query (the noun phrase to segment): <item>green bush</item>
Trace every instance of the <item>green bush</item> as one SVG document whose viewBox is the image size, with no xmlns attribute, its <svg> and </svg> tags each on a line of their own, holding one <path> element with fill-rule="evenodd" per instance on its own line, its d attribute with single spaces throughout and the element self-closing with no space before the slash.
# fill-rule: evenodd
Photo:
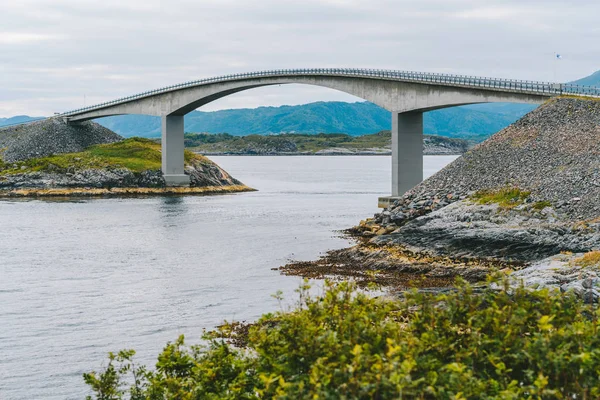
<svg viewBox="0 0 600 400">
<path fill-rule="evenodd" d="M 229 345 L 227 339 L 207 335 L 205 345 L 186 347 L 183 337 L 167 345 L 159 357 L 154 371 L 131 367 L 133 351 L 125 351 L 110 357 L 108 367 L 101 373 L 85 374 L 85 381 L 92 387 L 95 399 L 255 399 L 260 398 L 305 399 L 559 399 L 573 398 L 590 399 L 600 397 L 600 336 L 598 332 L 598 310 L 567 294 L 504 288 L 475 293 L 469 285 L 458 281 L 456 291 L 450 294 L 435 295 L 412 292 L 397 300 L 374 298 L 358 291 L 353 283 L 327 284 L 323 296 L 309 298 L 306 286 L 300 290 L 300 301 L 297 310 L 265 315 L 250 329 L 247 348 L 239 349 Z M 123 376 L 134 372 L 133 386 L 125 387 Z M 226 327 L 221 334 L 229 332 Z"/>
</svg>

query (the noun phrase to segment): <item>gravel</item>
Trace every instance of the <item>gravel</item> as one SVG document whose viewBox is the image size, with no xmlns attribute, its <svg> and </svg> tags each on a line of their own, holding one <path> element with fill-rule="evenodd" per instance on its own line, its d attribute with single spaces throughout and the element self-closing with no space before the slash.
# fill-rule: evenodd
<svg viewBox="0 0 600 400">
<path fill-rule="evenodd" d="M 531 262 L 565 251 L 583 252 L 600 248 L 600 105 L 600 101 L 571 98 L 559 98 L 550 101 L 474 148 L 439 172 L 411 190 L 387 209 L 376 215 L 373 222 L 381 231 L 371 240 L 375 243 L 394 243 L 434 254 Z M 471 196 L 478 190 L 492 190 L 513 186 L 532 193 L 523 206 L 507 210 L 494 205 L 481 205 L 471 200 Z M 541 211 L 532 206 L 539 201 L 549 202 L 550 206 Z M 365 236 L 374 234 L 364 231 Z"/>
<path fill-rule="evenodd" d="M 0 128 L 0 157 L 7 162 L 16 162 L 38 157 L 43 157 L 55 154 L 79 152 L 92 145 L 118 142 L 124 139 L 110 130 L 94 122 L 85 122 L 75 125 L 70 125 L 57 118 L 51 118 L 36 122 L 12 127 Z"/>
<path fill-rule="evenodd" d="M 390 208 L 393 219 L 405 220 L 438 209 L 452 202 L 466 198 L 472 192 L 483 189 L 495 189 L 507 186 L 515 186 L 532 192 L 532 199 L 549 201 L 572 220 L 591 219 L 600 215 L 600 130 L 600 101 L 566 98 L 558 98 L 550 101 L 474 148 L 439 172 L 411 190 L 398 202 Z M 403 217 L 400 213 L 408 213 L 407 218 Z M 423 207 L 428 202 L 432 203 Z"/>
</svg>

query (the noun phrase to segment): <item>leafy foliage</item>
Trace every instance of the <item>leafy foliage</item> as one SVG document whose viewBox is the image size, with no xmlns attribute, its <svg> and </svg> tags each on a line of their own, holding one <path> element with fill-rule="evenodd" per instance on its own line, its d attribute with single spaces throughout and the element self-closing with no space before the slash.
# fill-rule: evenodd
<svg viewBox="0 0 600 400">
<path fill-rule="evenodd" d="M 469 285 L 458 281 L 456 292 L 442 295 L 412 292 L 397 300 L 374 298 L 358 291 L 353 283 L 327 284 L 322 296 L 309 297 L 305 285 L 300 291 L 300 300 L 296 310 L 264 315 L 250 330 L 247 349 L 238 349 L 227 343 L 227 339 L 207 335 L 205 345 L 186 347 L 183 337 L 166 346 L 158 358 L 155 371 L 130 368 L 132 352 L 122 352 L 125 356 L 117 359 L 111 354 L 109 365 L 103 372 L 84 375 L 96 399 L 255 399 L 260 398 L 387 399 L 410 398 L 433 399 L 532 399 L 599 398 L 600 391 L 600 336 L 598 332 L 598 310 L 568 294 L 552 293 L 546 290 L 532 292 L 522 288 L 508 290 L 504 282 L 494 283 L 499 289 L 475 293 Z M 124 388 L 122 376 L 133 371 L 139 377 L 130 388 Z M 231 331 L 226 329 L 220 333 L 225 336 Z"/>
</svg>

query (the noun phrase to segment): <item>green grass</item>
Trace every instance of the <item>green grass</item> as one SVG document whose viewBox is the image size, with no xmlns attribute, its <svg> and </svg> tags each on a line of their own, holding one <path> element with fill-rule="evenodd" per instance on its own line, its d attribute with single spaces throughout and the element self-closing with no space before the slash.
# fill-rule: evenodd
<svg viewBox="0 0 600 400">
<path fill-rule="evenodd" d="M 478 204 L 497 204 L 502 208 L 508 209 L 513 208 L 524 203 L 525 200 L 529 197 L 530 193 L 529 191 L 524 191 L 518 188 L 509 188 L 511 187 L 494 190 L 484 190 L 476 192 L 472 197 Z"/>
<path fill-rule="evenodd" d="M 30 159 L 25 161 L 14 163 L 7 163 L 0 161 L 0 175 L 44 171 L 66 172 L 70 170 L 117 168 L 126 168 L 134 172 L 141 172 L 147 170 L 159 170 L 161 166 L 161 145 L 151 140 L 140 138 L 130 138 L 119 142 L 92 146 L 82 152 L 62 154 Z M 209 163 L 208 159 L 186 150 L 185 155 L 185 161 L 188 166 L 194 161 Z"/>
</svg>

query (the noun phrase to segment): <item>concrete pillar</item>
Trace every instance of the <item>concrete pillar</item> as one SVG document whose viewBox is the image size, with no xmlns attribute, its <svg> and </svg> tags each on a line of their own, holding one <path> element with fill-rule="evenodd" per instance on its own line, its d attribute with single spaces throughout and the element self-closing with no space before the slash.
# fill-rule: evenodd
<svg viewBox="0 0 600 400">
<path fill-rule="evenodd" d="M 392 197 L 402 196 L 407 191 L 419 183 L 423 180 L 423 112 L 403 112 L 402 113 L 392 112 Z"/>
<path fill-rule="evenodd" d="M 184 174 L 184 116 L 162 116 L 162 170 L 167 186 L 189 186 L 190 182 L 190 177 Z"/>
</svg>

